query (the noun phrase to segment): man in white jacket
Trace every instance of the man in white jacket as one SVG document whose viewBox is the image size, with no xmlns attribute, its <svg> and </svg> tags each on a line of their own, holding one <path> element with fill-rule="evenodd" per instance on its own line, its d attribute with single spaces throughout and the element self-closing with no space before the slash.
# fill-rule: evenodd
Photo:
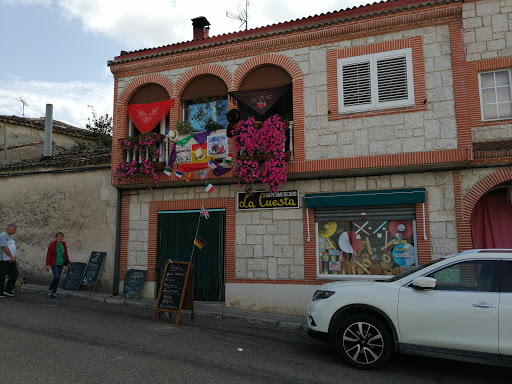
<svg viewBox="0 0 512 384">
<path fill-rule="evenodd" d="M 13 290 L 18 274 L 16 262 L 16 245 L 12 236 L 16 231 L 18 227 L 14 224 L 9 224 L 6 229 L 6 231 L 0 234 L 0 298 L 4 298 L 7 296 L 13 297 L 14 295 Z M 6 276 L 9 276 L 9 278 L 4 291 L 4 284 Z"/>
</svg>

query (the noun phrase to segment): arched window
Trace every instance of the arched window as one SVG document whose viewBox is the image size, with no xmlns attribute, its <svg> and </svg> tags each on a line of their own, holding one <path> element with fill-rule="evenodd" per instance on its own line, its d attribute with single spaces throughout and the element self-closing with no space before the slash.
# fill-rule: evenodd
<svg viewBox="0 0 512 384">
<path fill-rule="evenodd" d="M 144 105 L 163 102 L 170 100 L 169 95 L 165 89 L 165 88 L 157 84 L 147 84 L 136 91 L 130 99 L 128 103 L 128 109 L 132 105 Z M 160 120 L 156 121 L 154 127 L 151 127 L 144 132 L 151 132 L 164 134 L 168 134 L 169 130 L 169 114 L 168 112 L 162 115 Z M 129 122 L 129 135 L 132 136 L 137 135 L 142 131 L 142 127 L 137 128 L 135 122 L 130 119 Z"/>
<path fill-rule="evenodd" d="M 227 86 L 222 79 L 214 75 L 203 75 L 196 78 L 189 83 L 181 95 L 180 99 L 183 109 L 183 114 L 184 120 L 189 122 L 192 126 L 193 130 L 197 132 L 201 131 L 210 130 L 226 129 L 227 125 L 227 120 L 226 115 L 228 111 L 228 104 L 227 99 L 228 91 Z"/>
</svg>

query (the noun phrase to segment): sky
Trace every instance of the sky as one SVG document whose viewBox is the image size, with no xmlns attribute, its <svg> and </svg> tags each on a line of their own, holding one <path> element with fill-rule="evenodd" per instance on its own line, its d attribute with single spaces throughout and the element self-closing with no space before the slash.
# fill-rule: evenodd
<svg viewBox="0 0 512 384">
<path fill-rule="evenodd" d="M 205 16 L 210 23 L 210 37 L 243 30 L 242 22 L 227 17 L 225 13 L 239 14 L 246 9 L 246 0 L 8 0 L 0 0 L 0 115 L 12 115 L 36 118 L 45 116 L 46 104 L 53 104 L 53 118 L 84 129 L 93 109 L 99 115 L 112 114 L 113 102 L 113 77 L 106 63 L 122 52 L 155 47 L 192 40 L 191 18 Z M 250 0 L 247 8 L 249 29 L 367 4 L 365 1 L 343 0 L 317 0 L 313 1 L 281 0 Z"/>
</svg>

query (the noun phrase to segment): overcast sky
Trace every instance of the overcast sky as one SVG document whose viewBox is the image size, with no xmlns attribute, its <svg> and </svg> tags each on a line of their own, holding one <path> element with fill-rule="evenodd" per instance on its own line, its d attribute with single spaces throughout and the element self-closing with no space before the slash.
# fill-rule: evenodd
<svg viewBox="0 0 512 384">
<path fill-rule="evenodd" d="M 0 115 L 11 115 L 22 116 L 23 110 L 20 97 L 28 104 L 24 110 L 25 117 L 43 117 L 47 103 L 53 104 L 53 118 L 79 127 L 84 127 L 93 107 L 98 114 L 112 113 L 113 77 L 107 66 L 107 61 L 120 54 L 121 49 L 128 51 L 177 43 L 192 40 L 191 18 L 205 16 L 210 21 L 210 36 L 239 31 L 241 22 L 226 17 L 226 11 L 237 14 L 245 9 L 246 0 L 9 0 L 0 0 Z M 250 0 L 248 10 L 250 29 L 322 13 L 335 11 L 369 3 L 364 1 L 338 0 L 293 1 L 289 0 Z"/>
</svg>

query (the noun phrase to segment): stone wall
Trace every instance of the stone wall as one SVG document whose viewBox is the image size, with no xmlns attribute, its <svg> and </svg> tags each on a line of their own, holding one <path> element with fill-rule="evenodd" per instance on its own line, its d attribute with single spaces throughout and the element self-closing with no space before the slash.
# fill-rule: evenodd
<svg viewBox="0 0 512 384">
<path fill-rule="evenodd" d="M 116 189 L 110 185 L 110 169 L 85 172 L 54 173 L 9 177 L 1 177 L 2 191 L 0 201 L 0 230 L 3 232 L 9 223 L 16 223 L 18 227 L 14 236 L 17 246 L 17 257 L 20 276 L 26 276 L 29 283 L 49 285 L 53 275 L 45 270 L 46 256 L 48 245 L 55 240 L 55 233 L 59 231 L 64 233 L 71 262 L 88 262 L 91 252 L 96 251 L 106 252 L 107 256 L 95 290 L 102 292 L 112 292 L 112 288 L 115 254 L 116 214 Z"/>
</svg>

